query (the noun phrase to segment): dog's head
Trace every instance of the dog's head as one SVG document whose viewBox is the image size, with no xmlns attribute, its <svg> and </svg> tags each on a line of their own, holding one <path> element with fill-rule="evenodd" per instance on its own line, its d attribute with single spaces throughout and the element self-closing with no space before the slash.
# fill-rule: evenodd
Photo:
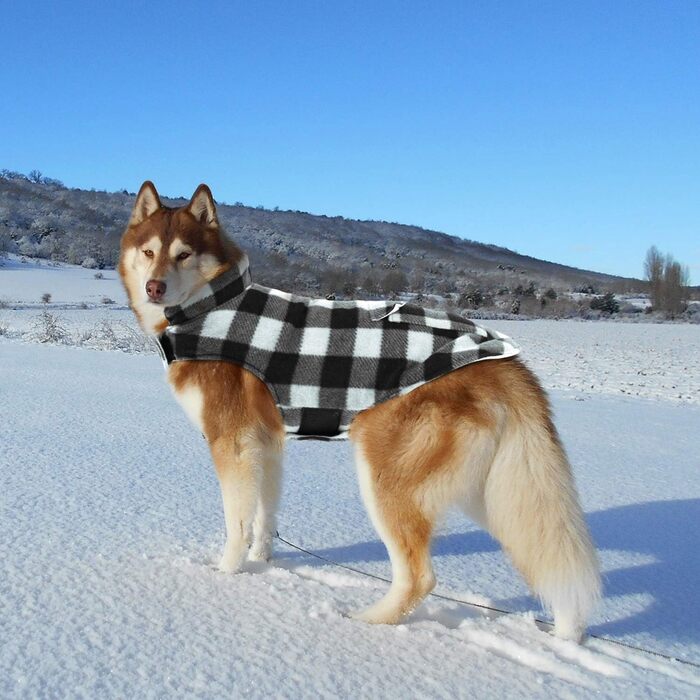
<svg viewBox="0 0 700 700">
<path fill-rule="evenodd" d="M 215 206 L 210 189 L 204 183 L 198 187 L 188 204 L 179 208 L 163 207 L 154 184 L 147 180 L 140 188 L 128 225 L 122 237 L 119 272 L 129 298 L 130 304 L 144 330 L 153 334 L 162 332 L 167 324 L 163 311 L 165 307 L 181 304 L 208 282 L 226 270 L 240 257 L 241 253 L 232 242 L 227 239 L 220 229 Z"/>
</svg>

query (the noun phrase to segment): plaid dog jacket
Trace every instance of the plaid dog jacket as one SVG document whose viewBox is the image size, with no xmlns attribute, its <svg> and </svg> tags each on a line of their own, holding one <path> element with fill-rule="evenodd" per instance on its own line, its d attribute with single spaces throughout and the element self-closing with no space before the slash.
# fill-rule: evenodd
<svg viewBox="0 0 700 700">
<path fill-rule="evenodd" d="M 267 384 L 281 413 L 288 437 L 345 438 L 351 421 L 358 412 L 416 388 L 461 366 L 482 360 L 506 358 L 520 353 L 516 344 L 505 335 L 481 327 L 456 314 L 431 310 L 407 303 L 386 301 L 336 301 L 306 298 L 251 283 L 248 261 L 245 257 L 235 267 L 215 279 L 182 305 L 167 307 L 164 312 L 170 324 L 158 341 L 166 363 L 181 360 L 226 360 L 241 365 Z"/>
</svg>

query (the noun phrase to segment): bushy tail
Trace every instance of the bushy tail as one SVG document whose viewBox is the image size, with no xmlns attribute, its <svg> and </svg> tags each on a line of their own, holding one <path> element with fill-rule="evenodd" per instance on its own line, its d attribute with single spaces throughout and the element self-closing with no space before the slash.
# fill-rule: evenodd
<svg viewBox="0 0 700 700">
<path fill-rule="evenodd" d="M 600 597 L 601 586 L 598 560 L 580 505 L 569 463 L 545 407 L 543 412 L 535 410 L 521 417 L 514 414 L 505 419 L 507 424 L 485 483 L 484 501 L 488 528 L 501 543 L 530 586 L 554 616 L 555 634 L 563 638 L 579 640 L 584 633 L 589 615 Z"/>
</svg>

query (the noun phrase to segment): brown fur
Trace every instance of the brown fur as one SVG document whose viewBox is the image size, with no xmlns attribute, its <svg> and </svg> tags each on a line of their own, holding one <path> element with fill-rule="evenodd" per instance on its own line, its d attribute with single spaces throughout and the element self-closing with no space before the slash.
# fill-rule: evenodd
<svg viewBox="0 0 700 700">
<path fill-rule="evenodd" d="M 567 638 L 581 637 L 586 617 L 599 592 L 597 562 L 578 501 L 570 468 L 551 418 L 547 398 L 533 374 L 517 358 L 473 363 L 398 397 L 361 412 L 350 427 L 350 438 L 356 444 L 361 491 L 373 522 L 389 551 L 394 575 L 388 595 L 357 617 L 372 622 L 397 622 L 423 599 L 435 584 L 429 549 L 435 521 L 451 504 L 457 504 L 498 538 L 533 590 L 553 609 L 557 633 Z M 236 571 L 252 541 L 250 558 L 268 557 L 279 488 L 279 469 L 284 434 L 281 417 L 267 386 L 245 369 L 229 362 L 179 362 L 170 365 L 168 375 L 173 391 L 207 438 L 220 482 L 228 535 L 221 568 Z M 122 242 L 122 256 L 119 269 L 133 307 L 146 331 L 159 334 L 167 323 L 143 298 L 144 278 L 170 280 L 168 287 L 187 277 L 192 292 L 237 261 L 242 252 L 220 232 L 210 191 L 201 185 L 187 206 L 173 210 L 162 207 L 152 183 L 144 183 Z M 181 265 L 170 249 L 182 245 L 192 252 L 192 260 Z M 155 239 L 160 247 L 154 257 L 144 260 L 141 248 Z"/>
</svg>

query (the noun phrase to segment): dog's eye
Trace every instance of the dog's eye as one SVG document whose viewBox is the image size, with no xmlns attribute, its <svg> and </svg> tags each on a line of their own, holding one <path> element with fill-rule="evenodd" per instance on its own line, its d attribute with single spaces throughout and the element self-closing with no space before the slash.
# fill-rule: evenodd
<svg viewBox="0 0 700 700">
<path fill-rule="evenodd" d="M 181 261 L 186 259 L 191 256 L 191 253 L 184 251 L 177 255 L 177 260 Z"/>
<path fill-rule="evenodd" d="M 152 250 L 148 249 L 146 250 L 143 251 L 143 253 L 147 256 L 145 257 L 151 258 L 154 256 L 154 252 Z"/>
</svg>

